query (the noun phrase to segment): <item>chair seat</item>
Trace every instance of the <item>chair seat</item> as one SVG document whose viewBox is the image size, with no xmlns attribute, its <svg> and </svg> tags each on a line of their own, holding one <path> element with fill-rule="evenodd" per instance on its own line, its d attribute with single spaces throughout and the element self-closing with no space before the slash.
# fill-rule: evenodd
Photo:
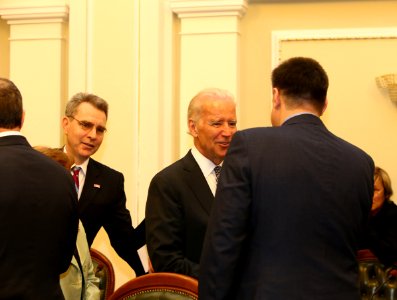
<svg viewBox="0 0 397 300">
<path fill-rule="evenodd" d="M 159 272 L 141 276 L 133 279 L 127 282 L 118 288 L 110 298 L 110 300 L 130 299 L 131 300 L 147 300 L 151 299 L 164 300 L 198 300 L 198 281 L 191 277 L 184 275 L 173 273 L 163 272 Z"/>
</svg>

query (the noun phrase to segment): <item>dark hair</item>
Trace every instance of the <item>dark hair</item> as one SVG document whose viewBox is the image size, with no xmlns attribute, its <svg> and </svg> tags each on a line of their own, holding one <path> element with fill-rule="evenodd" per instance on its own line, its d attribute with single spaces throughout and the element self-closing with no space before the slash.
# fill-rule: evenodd
<svg viewBox="0 0 397 300">
<path fill-rule="evenodd" d="M 12 129 L 17 127 L 21 127 L 22 123 L 23 108 L 22 101 L 22 96 L 19 90 L 13 82 L 9 80 L 4 78 L 0 78 L 0 128 Z"/>
<path fill-rule="evenodd" d="M 65 113 L 65 115 L 69 117 L 73 117 L 77 110 L 78 106 L 82 103 L 86 102 L 89 103 L 99 110 L 104 112 L 106 116 L 107 119 L 108 115 L 108 104 L 105 100 L 98 96 L 93 94 L 87 93 L 82 93 L 82 92 L 74 95 L 68 102 L 66 106 Z"/>
<path fill-rule="evenodd" d="M 272 71 L 272 84 L 273 88 L 278 88 L 283 95 L 286 96 L 288 105 L 297 106 L 305 102 L 311 103 L 317 110 L 322 111 L 326 101 L 328 86 L 328 77 L 325 71 L 317 61 L 311 58 L 299 57 L 294 57 L 283 62 Z"/>
</svg>

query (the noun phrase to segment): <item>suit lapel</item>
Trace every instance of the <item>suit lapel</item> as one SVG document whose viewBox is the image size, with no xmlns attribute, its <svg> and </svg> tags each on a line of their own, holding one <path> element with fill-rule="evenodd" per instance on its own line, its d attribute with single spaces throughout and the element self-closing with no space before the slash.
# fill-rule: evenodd
<svg viewBox="0 0 397 300">
<path fill-rule="evenodd" d="M 209 214 L 211 210 L 212 204 L 214 200 L 214 197 L 202 172 L 199 166 L 190 151 L 189 151 L 187 155 L 182 159 L 183 165 L 183 171 L 186 176 L 183 176 L 185 182 L 190 188 L 200 204 L 207 213 Z"/>
<path fill-rule="evenodd" d="M 85 180 L 82 192 L 79 201 L 79 205 L 80 211 L 84 210 L 84 209 L 87 205 L 88 204 L 92 202 L 92 200 L 95 196 L 99 189 L 95 186 L 98 184 L 98 179 L 100 174 L 100 170 L 97 166 L 96 160 L 95 162 L 91 157 L 87 166 L 87 171 Z"/>
</svg>

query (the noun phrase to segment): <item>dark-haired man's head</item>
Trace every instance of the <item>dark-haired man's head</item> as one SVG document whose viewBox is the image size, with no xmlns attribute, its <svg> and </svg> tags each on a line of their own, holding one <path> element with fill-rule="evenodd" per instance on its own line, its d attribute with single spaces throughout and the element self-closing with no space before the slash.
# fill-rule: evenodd
<svg viewBox="0 0 397 300">
<path fill-rule="evenodd" d="M 283 62 L 273 70 L 272 75 L 273 100 L 272 123 L 275 127 L 281 125 L 285 118 L 290 113 L 297 113 L 305 111 L 313 113 L 319 116 L 323 113 L 327 105 L 328 76 L 322 66 L 315 60 L 311 58 L 301 57 L 293 57 Z"/>
<path fill-rule="evenodd" d="M 14 83 L 10 80 L 5 78 L 0 78 L 0 131 L 16 130 L 20 130 L 23 124 L 23 120 L 24 116 L 21 93 Z"/>
</svg>

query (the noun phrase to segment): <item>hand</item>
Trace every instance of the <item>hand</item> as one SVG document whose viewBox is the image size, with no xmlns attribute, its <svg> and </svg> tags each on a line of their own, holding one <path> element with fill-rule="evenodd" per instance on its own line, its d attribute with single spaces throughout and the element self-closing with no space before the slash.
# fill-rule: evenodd
<svg viewBox="0 0 397 300">
<path fill-rule="evenodd" d="M 148 269 L 149 267 L 148 273 L 154 273 L 155 272 L 152 265 L 150 258 L 148 256 Z"/>
</svg>

